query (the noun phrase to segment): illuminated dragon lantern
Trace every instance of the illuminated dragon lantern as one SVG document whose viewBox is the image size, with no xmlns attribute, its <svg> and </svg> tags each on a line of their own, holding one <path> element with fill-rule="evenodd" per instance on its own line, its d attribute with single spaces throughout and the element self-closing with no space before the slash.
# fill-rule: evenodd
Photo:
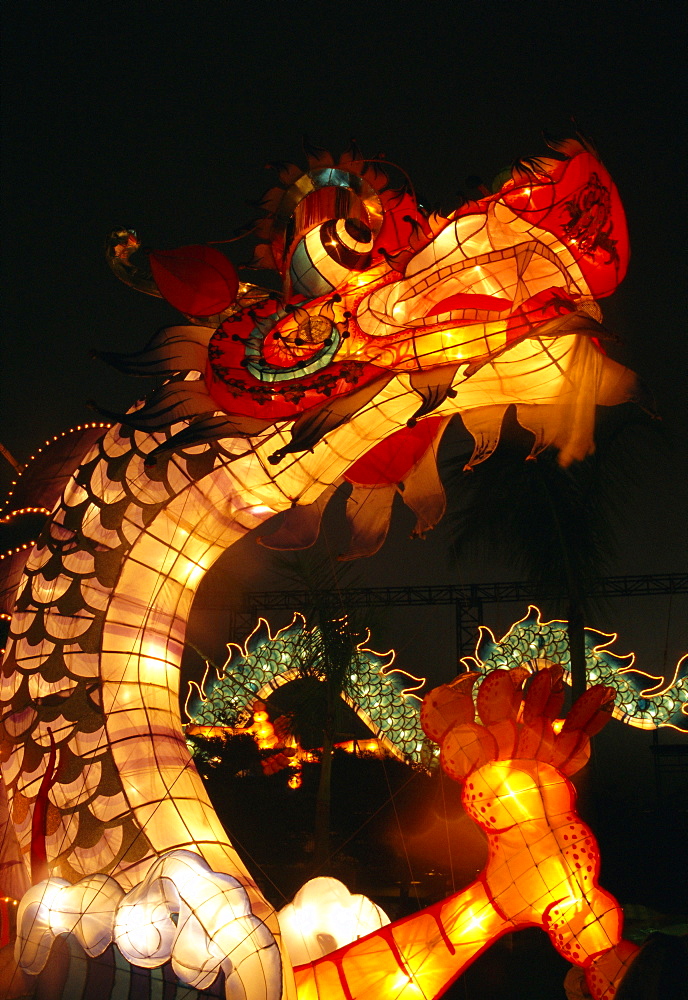
<svg viewBox="0 0 688 1000">
<path fill-rule="evenodd" d="M 483 735 L 462 701 L 459 739 L 471 745 L 461 775 L 471 770 L 495 809 L 491 871 L 514 860 L 520 910 L 508 894 L 484 903 L 494 885 L 492 875 L 438 909 L 372 930 L 363 949 L 338 959 L 311 952 L 294 977 L 276 914 L 251 878 L 216 817 L 183 739 L 179 710 L 179 670 L 187 618 L 199 580 L 228 545 L 278 512 L 285 512 L 276 532 L 262 542 L 281 549 L 312 544 L 324 505 L 342 479 L 351 483 L 352 556 L 373 553 L 383 541 L 396 492 L 417 514 L 419 535 L 436 523 L 445 505 L 434 459 L 448 418 L 458 413 L 476 441 L 470 465 L 484 460 L 496 447 L 505 410 L 514 404 L 519 422 L 534 433 L 533 453 L 554 445 L 564 466 L 592 451 L 595 406 L 621 403 L 634 395 L 634 376 L 603 354 L 598 298 L 611 294 L 625 274 L 629 245 L 617 190 L 592 150 L 570 141 L 557 158 L 519 163 L 498 191 L 445 217 L 423 211 L 410 191 L 391 188 L 386 167 L 351 152 L 337 162 L 316 150 L 305 173 L 287 166 L 266 199 L 259 256 L 282 277 L 281 294 L 239 281 L 227 258 L 209 246 L 149 254 L 150 270 L 133 262 L 136 235 L 122 230 L 109 241 L 109 260 L 120 277 L 150 294 L 162 294 L 187 317 L 185 324 L 166 328 L 138 356 L 105 356 L 127 373 L 163 376 L 164 384 L 113 426 L 88 427 L 60 439 L 20 478 L 14 500 L 47 508 L 50 516 L 36 544 L 10 557 L 6 593 L 12 618 L 0 692 L 2 772 L 16 837 L 15 885 L 27 884 L 25 860 L 31 857 L 33 882 L 19 909 L 21 967 L 37 974 L 55 935 L 71 931 L 90 955 L 99 955 L 114 940 L 127 961 L 150 969 L 171 960 L 175 976 L 201 989 L 223 972 L 227 996 L 251 1000 L 302 997 L 391 998 L 434 997 L 496 936 L 525 922 L 545 924 L 572 961 L 588 968 L 595 997 L 611 997 L 629 951 L 620 945 L 618 909 L 595 889 L 596 862 L 590 832 L 577 820 L 560 769 L 607 703 L 597 688 L 566 730 L 567 753 L 552 750 L 554 701 L 525 694 L 515 677 L 498 715 L 480 713 L 496 735 Z M 501 831 L 502 799 L 515 794 L 511 773 L 528 800 L 513 829 L 521 830 L 531 804 L 554 860 L 553 908 L 530 897 L 521 834 Z M 569 856 L 566 822 L 591 855 L 584 879 Z M 524 698 L 526 722 L 540 712 L 535 736 L 519 735 Z M 456 739 L 430 723 L 429 735 L 444 742 Z"/>
</svg>

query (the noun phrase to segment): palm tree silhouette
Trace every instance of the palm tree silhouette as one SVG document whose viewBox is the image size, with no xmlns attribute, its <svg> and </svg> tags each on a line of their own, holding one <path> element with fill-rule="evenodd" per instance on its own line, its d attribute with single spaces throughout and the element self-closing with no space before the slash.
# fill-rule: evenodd
<svg viewBox="0 0 688 1000">
<path fill-rule="evenodd" d="M 579 697 L 586 687 L 584 629 L 601 609 L 600 601 L 589 596 L 607 572 L 615 550 L 615 526 L 626 483 L 632 471 L 626 443 L 639 424 L 649 425 L 647 416 L 633 407 L 619 407 L 605 412 L 599 421 L 596 452 L 582 461 L 562 469 L 552 448 L 543 452 L 535 459 L 527 460 L 533 438 L 519 426 L 512 414 L 507 413 L 502 438 L 493 456 L 466 474 L 454 465 L 445 477 L 455 503 L 446 520 L 456 562 L 470 554 L 507 560 L 523 578 L 533 584 L 533 599 L 548 598 L 568 620 L 573 699 Z"/>
<path fill-rule="evenodd" d="M 299 551 L 275 557 L 275 568 L 282 579 L 305 590 L 307 595 L 307 606 L 301 609 L 312 629 L 304 631 L 293 665 L 298 669 L 300 686 L 299 695 L 293 702 L 289 721 L 293 734 L 300 738 L 304 733 L 317 734 L 321 748 L 321 765 L 316 799 L 314 833 L 314 869 L 316 873 L 322 869 L 331 855 L 331 836 L 330 821 L 332 790 L 332 769 L 334 745 L 343 734 L 350 720 L 350 712 L 343 696 L 353 694 L 354 680 L 361 655 L 356 647 L 367 637 L 368 628 L 343 608 L 339 609 L 329 600 L 323 604 L 323 595 L 352 584 L 351 564 L 333 563 L 329 557 L 312 551 Z"/>
</svg>

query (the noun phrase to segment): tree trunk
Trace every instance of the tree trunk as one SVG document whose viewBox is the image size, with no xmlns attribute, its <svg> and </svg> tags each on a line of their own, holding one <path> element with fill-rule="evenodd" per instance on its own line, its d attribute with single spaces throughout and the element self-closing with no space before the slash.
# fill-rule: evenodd
<svg viewBox="0 0 688 1000">
<path fill-rule="evenodd" d="M 316 801 L 314 858 L 316 874 L 327 864 L 330 854 L 331 783 L 332 775 L 333 750 L 336 728 L 336 703 L 340 696 L 339 688 L 333 684 L 333 678 L 330 674 L 325 680 L 326 690 L 326 717 L 323 729 L 323 741 L 320 776 Z"/>
<path fill-rule="evenodd" d="M 330 857 L 330 818 L 331 796 L 331 783 L 333 752 L 333 743 L 331 730 L 328 725 L 328 730 L 324 735 L 320 775 L 316 800 L 314 846 L 314 856 L 315 874 L 319 873 Z"/>
<path fill-rule="evenodd" d="M 572 700 L 574 701 L 584 693 L 587 687 L 584 622 L 583 612 L 579 601 L 573 598 L 569 600 L 568 617 L 569 655 L 570 655 L 571 673 Z"/>
</svg>

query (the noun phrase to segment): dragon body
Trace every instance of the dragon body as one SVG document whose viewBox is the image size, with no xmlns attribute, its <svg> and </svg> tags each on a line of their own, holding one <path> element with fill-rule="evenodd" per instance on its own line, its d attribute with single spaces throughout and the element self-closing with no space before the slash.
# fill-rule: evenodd
<svg viewBox="0 0 688 1000">
<path fill-rule="evenodd" d="M 634 376 L 600 351 L 597 340 L 604 332 L 595 298 L 611 293 L 623 276 L 627 255 L 625 224 L 615 187 L 592 151 L 573 143 L 562 158 L 521 165 L 498 193 L 445 218 L 423 212 L 409 193 L 392 190 L 382 169 L 351 153 L 336 165 L 325 153 L 312 154 L 307 173 L 283 167 L 282 185 L 267 197 L 263 262 L 280 270 L 283 296 L 226 280 L 209 252 L 151 257 L 154 285 L 129 264 L 132 238 L 110 244 L 121 277 L 149 292 L 159 289 L 187 316 L 187 324 L 162 330 L 139 356 L 108 359 L 130 373 L 162 375 L 163 386 L 108 428 L 85 431 L 61 458 L 60 489 L 39 540 L 10 565 L 10 636 L 2 667 L 0 705 L 2 772 L 19 849 L 29 859 L 34 815 L 42 802 L 47 863 L 52 876 L 77 887 L 95 877 L 108 899 L 146 890 L 179 920 L 189 911 L 184 887 L 169 891 L 168 868 L 182 880 L 187 851 L 220 880 L 217 898 L 231 898 L 240 931 L 230 946 L 221 912 L 203 904 L 204 975 L 224 969 L 229 997 L 295 996 L 295 983 L 277 920 L 215 816 L 183 738 L 179 709 L 179 671 L 187 617 L 200 579 L 224 550 L 278 512 L 285 517 L 267 544 L 293 548 L 313 542 L 324 503 L 344 478 L 353 484 L 348 513 L 353 527 L 352 555 L 367 554 L 382 544 L 396 492 L 417 513 L 419 535 L 435 523 L 445 506 L 434 457 L 447 418 L 459 413 L 476 440 L 472 463 L 486 459 L 497 444 L 505 408 L 515 404 L 519 421 L 534 433 L 534 452 L 553 444 L 564 465 L 590 452 L 596 404 L 613 405 L 633 397 Z M 505 928 L 545 919 L 535 907 L 522 917 L 484 909 L 488 878 L 436 914 L 408 918 L 401 929 L 373 931 L 403 977 L 391 997 L 417 997 L 416 959 L 435 946 L 416 932 L 432 920 L 446 953 L 436 992 L 484 945 L 487 924 Z M 323 987 L 320 997 L 381 997 L 374 978 L 359 987 L 338 969 L 339 993 Z M 34 886 L 24 907 L 34 924 L 61 925 Z M 298 975 L 299 996 L 314 996 L 324 965 Z M 36 972 L 29 935 L 24 965 Z M 141 963 L 160 964 L 169 952 L 156 952 Z M 604 951 L 618 947 L 618 934 L 610 932 Z M 178 976 L 189 972 L 171 949 Z M 594 995 L 605 996 L 619 969 Z M 541 787 L 540 776 L 527 767 L 528 780 Z M 214 293 L 198 299 L 205 280 Z"/>
<path fill-rule="evenodd" d="M 198 726 L 217 726 L 222 718 L 234 716 L 242 724 L 248 720 L 252 703 L 256 700 L 266 700 L 272 692 L 300 676 L 299 663 L 314 664 L 314 672 L 319 671 L 318 657 L 322 655 L 322 642 L 317 626 L 308 631 L 303 616 L 296 614 L 290 624 L 272 636 L 268 625 L 263 618 L 242 647 L 228 644 L 229 657 L 222 668 L 209 677 L 207 672 L 202 686 L 191 681 L 186 710 L 190 722 Z M 343 698 L 367 726 L 384 750 L 392 755 L 418 763 L 422 760 L 425 738 L 419 722 L 420 699 L 413 692 L 424 686 L 424 680 L 393 667 L 394 650 L 382 655 L 367 647 L 369 635 L 355 647 L 349 684 Z"/>
<path fill-rule="evenodd" d="M 688 725 L 688 686 L 685 679 L 688 674 L 688 655 L 680 658 L 670 679 L 650 674 L 635 667 L 635 654 L 618 655 L 610 648 L 616 639 L 616 634 L 607 634 L 591 628 L 585 628 L 586 672 L 589 685 L 605 684 L 617 692 L 612 715 L 619 720 L 636 727 L 646 729 L 666 727 L 684 731 Z M 530 663 L 539 668 L 555 662 L 563 668 L 565 681 L 570 684 L 571 671 L 567 621 L 541 621 L 539 610 L 531 605 L 526 616 L 514 624 L 502 638 L 497 640 L 489 628 L 481 626 L 475 656 L 464 657 L 461 662 L 465 668 L 486 675 L 496 669 L 508 669 L 519 664 Z"/>
</svg>

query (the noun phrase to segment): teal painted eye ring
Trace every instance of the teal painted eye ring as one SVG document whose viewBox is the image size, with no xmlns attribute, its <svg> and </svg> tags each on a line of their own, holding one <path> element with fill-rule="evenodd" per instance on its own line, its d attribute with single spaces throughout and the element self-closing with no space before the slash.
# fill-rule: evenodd
<svg viewBox="0 0 688 1000">
<path fill-rule="evenodd" d="M 247 371 L 260 382 L 277 383 L 310 376 L 328 366 L 334 358 L 341 343 L 341 335 L 334 324 L 322 347 L 313 355 L 288 368 L 272 365 L 264 360 L 262 350 L 265 337 L 269 335 L 277 322 L 288 314 L 281 311 L 266 317 L 265 323 L 255 326 L 246 343 L 244 364 Z"/>
</svg>

